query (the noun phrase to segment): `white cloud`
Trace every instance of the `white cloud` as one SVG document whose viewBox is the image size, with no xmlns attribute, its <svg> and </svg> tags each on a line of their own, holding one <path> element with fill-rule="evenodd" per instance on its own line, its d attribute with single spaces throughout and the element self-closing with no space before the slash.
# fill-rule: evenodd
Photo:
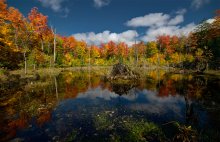
<svg viewBox="0 0 220 142">
<path fill-rule="evenodd" d="M 100 8 L 106 6 L 110 4 L 110 0 L 93 0 L 94 2 L 94 6 L 98 8 Z"/>
<path fill-rule="evenodd" d="M 130 20 L 126 23 L 128 25 L 126 26 L 137 27 L 143 27 L 158 26 L 156 27 L 160 26 L 165 25 L 168 21 L 170 18 L 170 16 L 166 14 L 160 13 L 152 13 L 141 17 L 137 17 Z"/>
<path fill-rule="evenodd" d="M 211 24 L 216 20 L 214 19 L 210 19 L 206 20 L 207 23 Z"/>
<path fill-rule="evenodd" d="M 125 23 L 127 24 L 125 25 L 132 27 L 159 27 L 167 25 L 176 25 L 183 22 L 184 20 L 184 14 L 186 13 L 186 9 L 181 9 L 176 12 L 176 16 L 172 18 L 172 16 L 167 14 L 161 13 L 151 13 L 144 16 L 137 17 L 133 18 Z"/>
<path fill-rule="evenodd" d="M 150 28 L 146 31 L 146 35 L 140 38 L 144 41 L 147 42 L 147 41 L 151 41 L 155 40 L 157 36 L 165 34 L 173 36 L 174 35 L 180 36 L 183 35 L 187 35 L 197 26 L 193 23 L 191 23 L 183 27 L 177 26 L 163 26 L 155 28 Z"/>
<path fill-rule="evenodd" d="M 207 4 L 211 1 L 209 0 L 192 0 L 191 7 L 197 9 L 198 9 L 205 5 L 206 4 Z"/>
<path fill-rule="evenodd" d="M 67 1 L 65 0 L 39 0 L 42 4 L 44 7 L 48 7 L 52 9 L 53 11 L 58 12 L 65 12 L 63 13 L 68 14 L 69 13 L 69 9 L 67 7 L 63 7 L 62 4 L 64 1 Z"/>
<path fill-rule="evenodd" d="M 178 15 L 172 19 L 168 22 L 168 25 L 176 25 L 181 23 L 185 20 L 184 19 L 183 15 Z"/>
<path fill-rule="evenodd" d="M 171 15 L 162 13 L 151 13 L 146 15 L 142 17 L 137 17 L 130 20 L 126 23 L 128 25 L 126 26 L 137 27 L 146 27 L 147 29 L 146 33 L 144 36 L 140 37 L 140 39 L 146 42 L 150 41 L 155 40 L 157 36 L 165 34 L 170 35 L 175 35 L 179 36 L 184 35 L 188 35 L 190 31 L 192 31 L 195 27 L 196 25 L 193 23 L 191 23 L 185 26 L 178 25 L 184 22 L 184 14 L 187 12 L 186 9 L 181 9 L 176 12 L 175 11 L 175 15 Z"/>
<path fill-rule="evenodd" d="M 95 44 L 97 45 L 101 43 L 106 43 L 110 41 L 117 42 L 124 42 L 128 44 L 129 46 L 133 44 L 134 44 L 135 38 L 137 36 L 138 36 L 137 32 L 133 30 L 129 30 L 121 33 L 111 33 L 111 32 L 107 30 L 101 33 L 97 33 L 97 34 L 93 32 L 87 33 L 79 33 L 72 35 L 78 40 L 83 40 L 89 43 L 90 44 Z"/>
</svg>

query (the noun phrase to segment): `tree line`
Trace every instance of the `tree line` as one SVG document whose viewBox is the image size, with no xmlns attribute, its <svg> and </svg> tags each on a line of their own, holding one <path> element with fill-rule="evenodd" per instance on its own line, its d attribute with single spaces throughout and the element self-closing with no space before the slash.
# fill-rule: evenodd
<svg viewBox="0 0 220 142">
<path fill-rule="evenodd" d="M 112 41 L 98 45 L 89 45 L 84 41 L 77 40 L 72 36 L 63 36 L 56 33 L 56 30 L 48 25 L 48 17 L 39 12 L 34 6 L 26 18 L 17 8 L 9 7 L 6 2 L 6 0 L 0 0 L 0 68 L 14 69 L 23 68 L 49 67 L 49 66 L 64 67 L 95 65 L 99 66 L 108 65 L 112 65 L 117 62 L 122 62 L 131 65 L 148 67 L 153 65 L 158 66 L 164 66 L 203 70 L 207 68 L 218 69 L 220 66 L 220 10 L 217 10 L 212 22 L 210 23 L 206 21 L 201 22 L 188 36 L 180 36 L 162 35 L 158 36 L 156 40 L 145 43 L 141 42 L 136 43 L 129 47 L 126 43 L 122 42 L 116 43 Z"/>
</svg>

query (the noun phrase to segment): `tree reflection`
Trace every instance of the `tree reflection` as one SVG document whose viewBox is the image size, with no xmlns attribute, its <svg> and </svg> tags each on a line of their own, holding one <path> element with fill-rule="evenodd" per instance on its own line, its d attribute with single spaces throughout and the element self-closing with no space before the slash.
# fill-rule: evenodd
<svg viewBox="0 0 220 142">
<path fill-rule="evenodd" d="M 134 84 L 121 84 L 111 83 L 111 85 L 112 91 L 121 96 L 122 95 L 126 95 L 131 94 L 129 92 L 135 87 L 137 86 Z"/>
<path fill-rule="evenodd" d="M 199 117 L 196 113 L 194 109 L 194 103 L 190 101 L 187 95 L 183 97 L 185 98 L 186 109 L 185 114 L 186 114 L 185 118 L 186 116 L 186 124 L 197 125 L 198 123 L 199 118 L 197 117 Z"/>
<path fill-rule="evenodd" d="M 49 122 L 51 119 L 51 114 L 48 110 L 44 109 L 46 110 L 41 111 L 37 119 L 37 122 L 38 126 L 41 126 L 47 122 Z"/>
<path fill-rule="evenodd" d="M 184 97 L 185 103 L 186 113 L 185 111 L 186 117 L 186 123 L 188 124 L 192 124 L 196 125 L 198 122 L 198 109 L 197 111 L 195 107 L 198 103 L 202 108 L 203 103 L 209 102 L 210 104 L 210 99 L 215 102 L 214 98 L 210 98 L 208 94 L 212 94 L 213 95 L 217 93 L 214 90 L 218 89 L 219 86 L 217 85 L 219 81 L 216 81 L 217 84 L 213 84 L 213 80 L 210 77 L 202 75 L 193 75 L 193 76 L 189 74 L 184 75 L 182 74 L 166 74 L 162 80 L 160 81 L 160 85 L 157 84 L 158 90 L 158 97 L 164 97 L 175 96 L 180 95 Z M 212 87 L 215 86 L 216 88 Z"/>
</svg>

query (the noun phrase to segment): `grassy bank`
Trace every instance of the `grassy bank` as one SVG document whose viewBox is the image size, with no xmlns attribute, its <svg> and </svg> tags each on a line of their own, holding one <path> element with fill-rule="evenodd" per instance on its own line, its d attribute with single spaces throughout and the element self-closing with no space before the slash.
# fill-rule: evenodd
<svg viewBox="0 0 220 142">
<path fill-rule="evenodd" d="M 31 69 L 28 69 L 26 74 L 25 75 L 24 69 L 15 70 L 11 71 L 3 69 L 0 69 L 0 81 L 7 81 L 10 77 L 15 76 L 19 76 L 19 78 L 24 79 L 36 77 L 36 75 L 39 75 L 40 78 L 43 78 L 47 76 L 56 76 L 60 74 L 61 72 L 68 71 L 74 71 L 85 72 L 89 72 L 94 73 L 94 72 L 99 75 L 103 75 L 108 74 L 111 70 L 112 67 L 110 66 L 93 66 L 89 67 L 78 67 L 60 68 L 40 68 L 35 70 Z"/>
<path fill-rule="evenodd" d="M 4 69 L 0 69 L 0 81 L 5 81 L 11 75 L 19 75 L 21 79 L 22 78 L 30 78 L 37 74 L 41 77 L 50 76 L 56 76 L 65 71 L 78 71 L 82 72 L 83 71 L 87 72 L 95 73 L 99 75 L 106 75 L 110 73 L 112 69 L 112 66 L 93 66 L 89 67 L 87 66 L 85 67 L 77 67 L 59 68 L 40 68 L 35 70 L 31 69 L 29 69 L 27 70 L 27 74 L 24 73 L 24 69 L 22 69 L 10 71 Z M 161 71 L 161 70 L 166 72 L 183 73 L 180 71 L 182 71 L 181 69 L 168 67 L 164 66 L 159 66 L 141 67 L 129 66 L 132 70 L 142 75 L 147 74 L 150 72 L 155 71 Z M 203 72 L 206 74 L 215 75 L 220 76 L 220 71 L 218 70 L 210 70 Z M 186 70 L 183 72 L 192 73 L 196 71 L 190 70 Z"/>
</svg>

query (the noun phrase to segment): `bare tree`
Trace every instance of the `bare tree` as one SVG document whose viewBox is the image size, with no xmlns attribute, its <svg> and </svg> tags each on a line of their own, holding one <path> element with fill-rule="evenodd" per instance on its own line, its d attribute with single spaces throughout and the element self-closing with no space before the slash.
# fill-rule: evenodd
<svg viewBox="0 0 220 142">
<path fill-rule="evenodd" d="M 53 30 L 53 28 L 51 28 L 52 30 L 52 32 L 54 36 L 54 41 L 53 39 L 54 47 L 54 65 L 56 61 L 56 29 Z"/>
</svg>

